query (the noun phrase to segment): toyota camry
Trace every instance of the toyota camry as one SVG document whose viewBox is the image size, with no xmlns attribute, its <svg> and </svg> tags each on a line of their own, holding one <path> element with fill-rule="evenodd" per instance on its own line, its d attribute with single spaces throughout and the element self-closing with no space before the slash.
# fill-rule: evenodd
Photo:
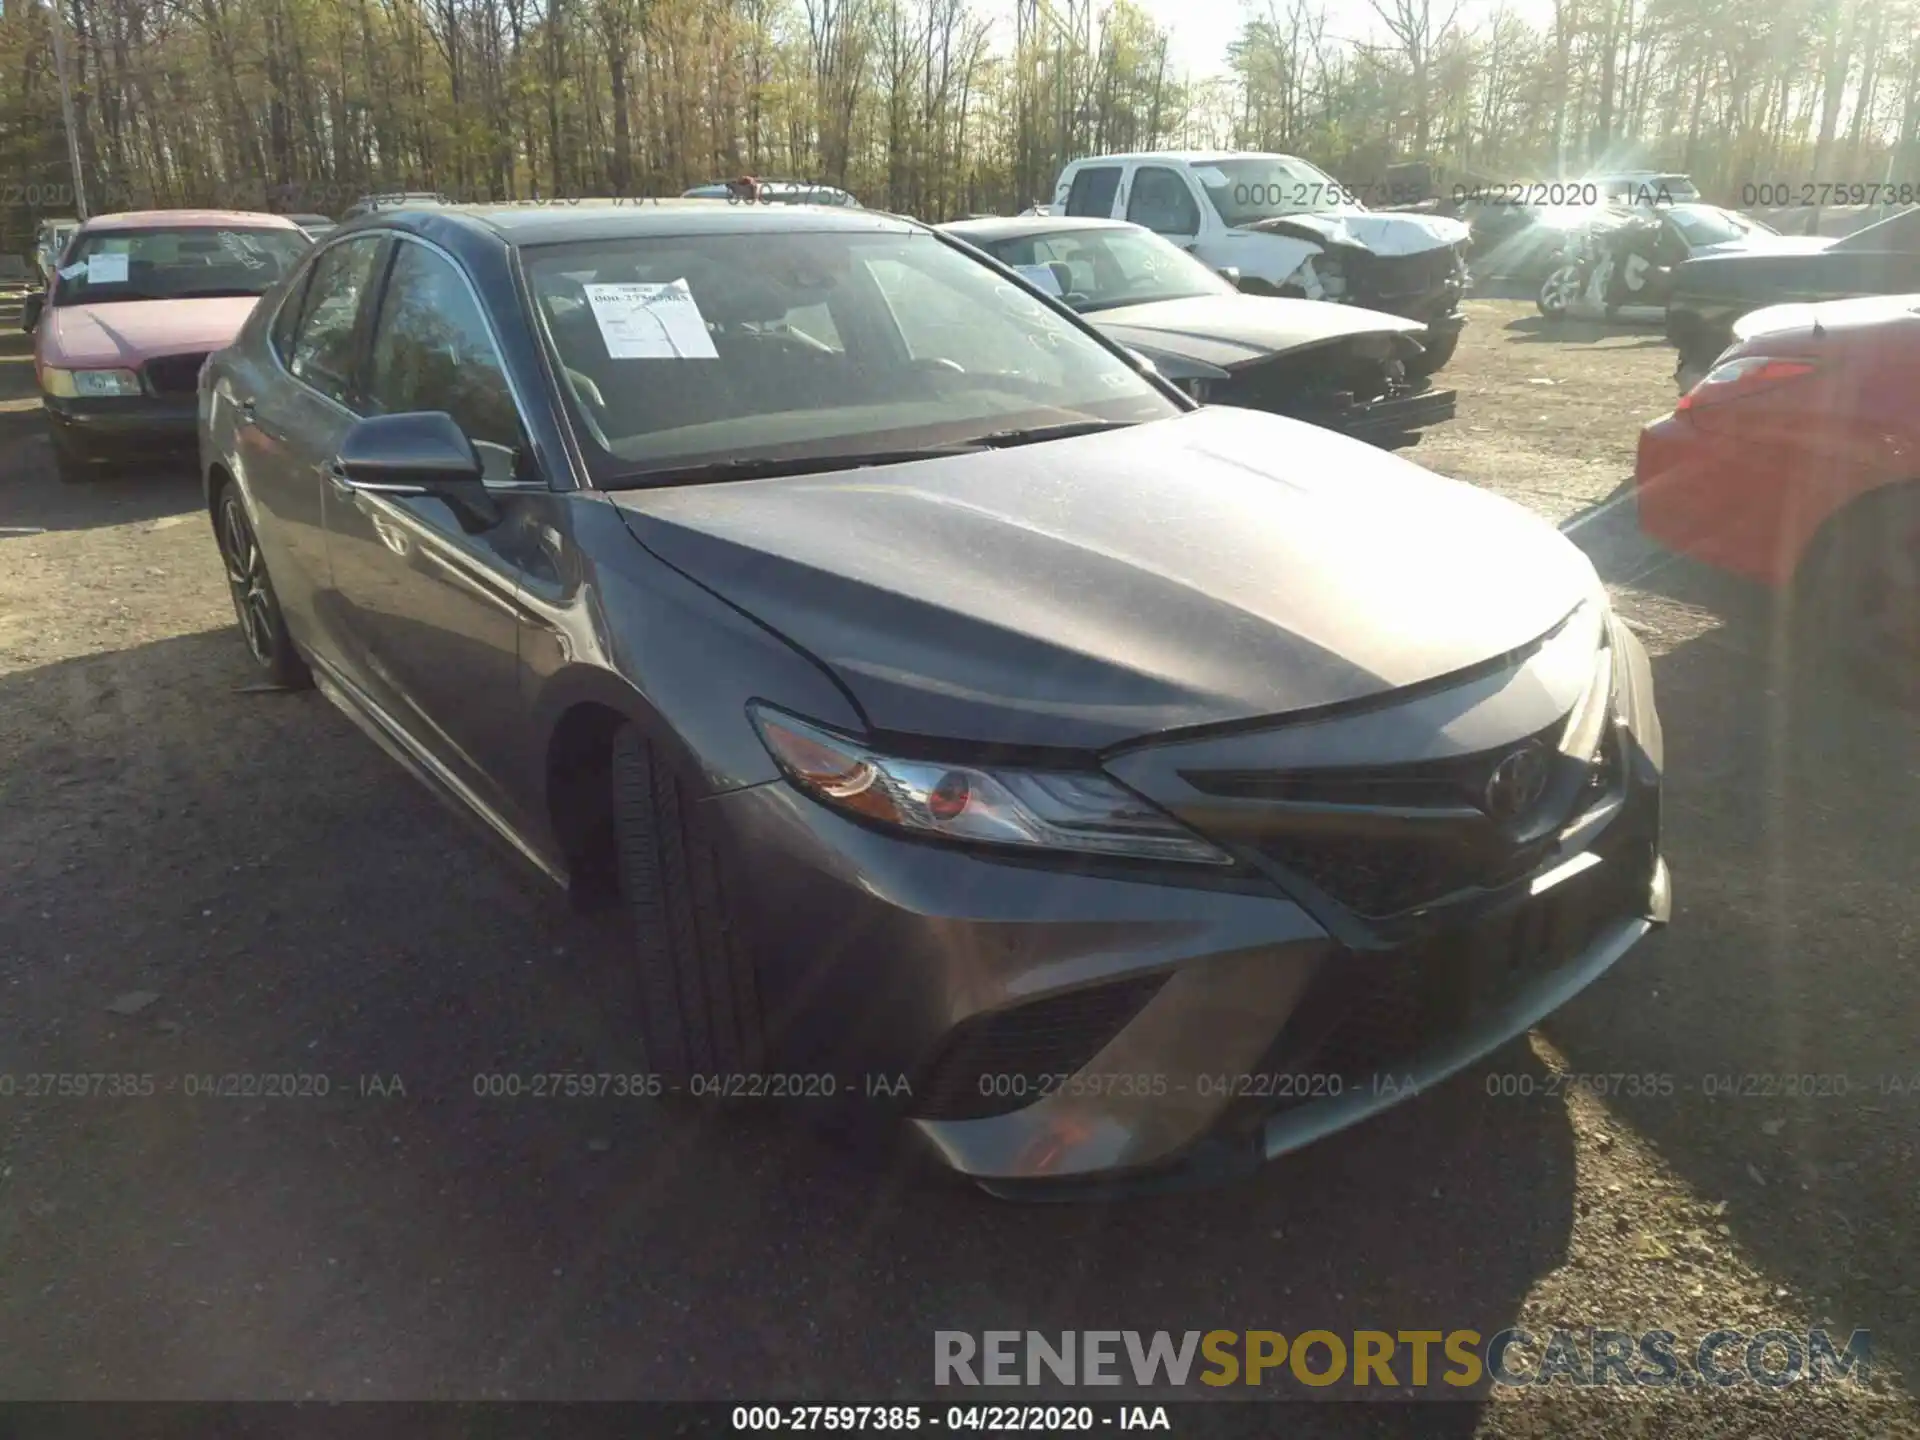
<svg viewBox="0 0 1920 1440">
<path fill-rule="evenodd" d="M 422 779 L 587 907 L 623 914 L 638 996 L 634 1047 L 665 1087 L 711 1092 L 744 1077 L 784 1077 L 769 1093 L 872 1093 L 871 1076 L 938 1159 L 999 1194 L 1053 1196 L 1214 1174 L 1290 1152 L 1473 1063 L 1588 985 L 1669 914 L 1659 829 L 1662 743 L 1646 658 L 1578 549 L 1507 501 L 1320 428 L 1248 409 L 1200 408 L 1061 304 L 959 243 L 896 216 L 818 207 L 724 207 L 696 201 L 643 207 L 399 208 L 350 222 L 322 240 L 201 376 L 200 438 L 208 508 L 249 655 L 272 683 L 318 689 Z"/>
</svg>

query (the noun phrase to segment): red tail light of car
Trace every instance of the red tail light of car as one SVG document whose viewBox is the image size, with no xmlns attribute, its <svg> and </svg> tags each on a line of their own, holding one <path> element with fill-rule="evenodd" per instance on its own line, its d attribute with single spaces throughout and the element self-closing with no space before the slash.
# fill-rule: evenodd
<svg viewBox="0 0 1920 1440">
<path fill-rule="evenodd" d="M 1814 361 L 1760 356 L 1748 356 L 1719 363 L 1677 402 L 1676 410 L 1687 411 L 1740 399 L 1817 372 L 1819 365 Z"/>
</svg>

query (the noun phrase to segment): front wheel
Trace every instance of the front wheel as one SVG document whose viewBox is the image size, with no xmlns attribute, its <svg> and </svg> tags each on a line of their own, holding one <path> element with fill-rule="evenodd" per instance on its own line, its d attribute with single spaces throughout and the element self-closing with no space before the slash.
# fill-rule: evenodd
<svg viewBox="0 0 1920 1440">
<path fill-rule="evenodd" d="M 1549 320 L 1559 320 L 1565 318 L 1570 308 L 1578 298 L 1582 287 L 1580 269 L 1576 266 L 1562 266 L 1551 273 L 1543 283 L 1536 298 L 1537 310 Z"/>
<path fill-rule="evenodd" d="M 304 689 L 312 684 L 311 674 L 290 639 L 266 566 L 264 555 L 253 531 L 237 486 L 230 483 L 222 489 L 216 509 L 216 536 L 231 597 L 250 657 L 269 683 L 289 689 Z"/>
<path fill-rule="evenodd" d="M 648 1070 L 669 1085 L 685 1086 L 693 1076 L 750 1075 L 763 1068 L 765 1049 L 759 993 L 753 965 L 734 921 L 730 879 L 720 844 L 697 792 L 664 754 L 632 725 L 624 725 L 614 738 L 611 778 L 620 889 L 631 922 L 640 1002 L 640 1023 Z"/>
<path fill-rule="evenodd" d="M 91 457 L 72 443 L 55 434 L 51 441 L 56 474 L 61 484 L 72 485 L 84 484 L 92 480 L 97 473 L 97 468 Z"/>
</svg>

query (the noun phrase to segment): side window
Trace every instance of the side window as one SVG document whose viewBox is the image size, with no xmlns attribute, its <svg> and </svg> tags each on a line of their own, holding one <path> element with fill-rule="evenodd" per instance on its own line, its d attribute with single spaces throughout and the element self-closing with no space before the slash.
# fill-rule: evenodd
<svg viewBox="0 0 1920 1440">
<path fill-rule="evenodd" d="M 1168 168 L 1160 166 L 1143 166 L 1136 172 L 1127 208 L 1127 219 L 1163 235 L 1187 237 L 1196 235 L 1201 227 L 1198 207 L 1183 177 Z"/>
<path fill-rule="evenodd" d="M 1119 166 L 1095 166 L 1082 169 L 1074 176 L 1066 207 L 1066 213 L 1075 216 L 1110 217 L 1118 188 L 1121 171 Z"/>
<path fill-rule="evenodd" d="M 286 361 L 291 374 L 342 404 L 349 404 L 349 389 L 357 315 L 381 247 L 378 235 L 348 239 L 320 255 L 312 268 L 300 320 Z"/>
<path fill-rule="evenodd" d="M 291 361 L 294 341 L 312 272 L 310 267 L 289 288 L 282 300 L 271 329 L 271 344 L 283 364 Z"/>
<path fill-rule="evenodd" d="M 366 392 L 373 413 L 440 411 L 450 414 L 471 439 L 514 449 L 523 444 L 517 411 L 498 355 L 478 305 L 459 271 L 447 260 L 419 243 L 402 242 L 391 272 L 374 330 Z"/>
</svg>

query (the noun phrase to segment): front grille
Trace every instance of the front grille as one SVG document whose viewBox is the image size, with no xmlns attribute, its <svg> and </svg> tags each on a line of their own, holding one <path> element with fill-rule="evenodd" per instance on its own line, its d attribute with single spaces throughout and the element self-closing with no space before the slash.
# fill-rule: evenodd
<svg viewBox="0 0 1920 1440">
<path fill-rule="evenodd" d="M 1265 839 L 1254 846 L 1263 857 L 1305 880 L 1339 904 L 1361 916 L 1374 920 L 1400 914 L 1467 889 L 1497 887 L 1530 870 L 1545 845 L 1521 848 L 1471 845 L 1459 840 L 1422 837 L 1355 837 L 1315 835 Z"/>
<path fill-rule="evenodd" d="M 1168 977 L 1162 973 L 1057 995 L 965 1021 L 911 1089 L 919 1099 L 914 1114 L 929 1119 L 971 1119 L 1011 1113 L 1061 1091 L 1067 1078 L 1090 1062 L 1155 995 Z"/>
<path fill-rule="evenodd" d="M 1313 1076 L 1291 1103 L 1306 1103 L 1316 1096 L 1404 1084 L 1411 1063 L 1425 1050 L 1474 1020 L 1483 1009 L 1505 1001 L 1532 980 L 1580 955 L 1609 923 L 1635 913 L 1635 895 L 1644 893 L 1651 866 L 1651 848 L 1628 842 L 1614 849 L 1597 868 L 1564 881 L 1543 897 L 1525 900 L 1493 917 L 1387 954 L 1340 951 L 1326 962 L 1295 1014 L 1256 1069 Z M 1263 1115 L 1288 1106 L 1260 1105 Z"/>
<path fill-rule="evenodd" d="M 165 397 L 192 396 L 197 393 L 199 372 L 208 356 L 204 353 L 177 355 L 157 358 L 147 362 L 144 371 L 148 387 L 154 395 Z"/>
<path fill-rule="evenodd" d="M 1554 756 L 1562 724 L 1498 749 L 1450 759 L 1401 765 L 1303 772 L 1186 772 L 1183 777 L 1198 791 L 1235 798 L 1331 807 L 1328 824 L 1292 825 L 1248 843 L 1259 856 L 1315 887 L 1333 901 L 1365 918 L 1382 918 L 1418 908 L 1462 890 L 1497 887 L 1528 871 L 1543 852 L 1545 838 L 1525 847 L 1510 842 L 1490 822 L 1477 831 L 1432 823 L 1448 813 L 1485 806 L 1492 772 L 1510 755 L 1526 745 L 1542 746 Z M 1335 813 L 1338 807 L 1365 807 L 1416 812 L 1398 831 L 1342 832 Z M 1563 792 L 1551 784 L 1534 812 L 1504 818 L 1524 831 L 1538 829 L 1539 807 L 1557 803 Z M 1432 821 L 1417 812 L 1434 811 Z"/>
<path fill-rule="evenodd" d="M 1459 256 L 1454 247 L 1443 246 L 1414 255 L 1384 256 L 1363 252 L 1342 255 L 1351 298 L 1357 303 L 1396 313 L 1410 313 L 1408 307 L 1418 308 L 1435 299 L 1455 283 Z"/>
</svg>

